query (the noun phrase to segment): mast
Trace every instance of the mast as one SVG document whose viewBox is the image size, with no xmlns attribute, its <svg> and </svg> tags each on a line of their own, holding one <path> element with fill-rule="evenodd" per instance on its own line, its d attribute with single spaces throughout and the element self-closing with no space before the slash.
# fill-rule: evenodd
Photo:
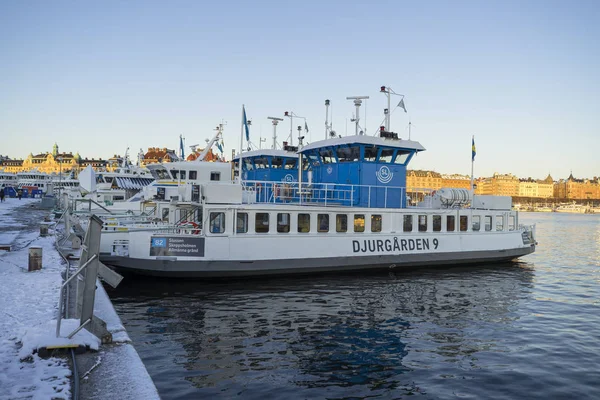
<svg viewBox="0 0 600 400">
<path fill-rule="evenodd" d="M 325 140 L 327 140 L 328 139 L 330 127 L 329 122 L 329 112 L 330 100 L 325 100 L 326 113 L 325 126 Z"/>
<path fill-rule="evenodd" d="M 273 130 L 273 136 L 272 149 L 276 149 L 277 147 L 277 140 L 276 142 L 277 136 L 277 126 L 280 121 L 284 121 L 283 120 L 282 118 L 272 117 L 268 117 L 268 119 L 272 120 Z"/>
<path fill-rule="evenodd" d="M 359 135 L 360 129 L 359 120 L 360 122 L 359 112 L 361 104 L 363 99 L 369 99 L 369 96 L 350 96 L 345 98 L 348 100 L 354 100 L 354 104 L 356 108 L 356 113 L 355 118 L 351 120 L 351 122 L 355 122 L 355 135 Z"/>
<path fill-rule="evenodd" d="M 217 126 L 216 130 L 217 132 L 213 137 L 207 144 L 205 148 L 202 152 L 196 159 L 196 161 L 203 161 L 206 156 L 214 144 L 220 137 L 222 133 L 223 129 L 223 125 L 222 123 Z"/>
</svg>

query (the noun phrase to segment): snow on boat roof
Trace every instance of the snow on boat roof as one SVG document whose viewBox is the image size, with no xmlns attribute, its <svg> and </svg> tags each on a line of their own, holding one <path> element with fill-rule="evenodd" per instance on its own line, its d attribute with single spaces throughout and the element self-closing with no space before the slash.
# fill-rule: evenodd
<svg viewBox="0 0 600 400">
<path fill-rule="evenodd" d="M 310 150 L 324 148 L 334 146 L 358 144 L 377 145 L 394 148 L 409 149 L 417 151 L 417 152 L 426 150 L 420 143 L 416 141 L 397 139 L 385 139 L 377 136 L 359 135 L 352 135 L 339 138 L 335 138 L 314 142 L 303 147 L 300 152 L 304 152 Z"/>
<path fill-rule="evenodd" d="M 288 151 L 279 149 L 257 149 L 259 150 L 254 150 L 242 153 L 242 158 L 245 158 L 259 156 L 266 156 L 287 157 L 291 157 L 295 158 L 297 157 L 295 152 Z M 239 159 L 239 153 L 232 159 L 234 160 Z"/>
</svg>

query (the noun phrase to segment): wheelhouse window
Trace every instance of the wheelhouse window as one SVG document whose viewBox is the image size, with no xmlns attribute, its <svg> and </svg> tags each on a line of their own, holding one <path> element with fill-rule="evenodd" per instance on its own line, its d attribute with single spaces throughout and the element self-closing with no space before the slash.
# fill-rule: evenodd
<svg viewBox="0 0 600 400">
<path fill-rule="evenodd" d="M 333 152 L 334 151 L 330 149 L 320 150 L 320 155 L 324 164 L 332 163 L 336 163 L 337 161 L 335 156 Z"/>
<path fill-rule="evenodd" d="M 277 169 L 281 169 L 283 165 L 283 159 L 280 157 L 272 157 L 271 162 L 271 167 Z"/>
<path fill-rule="evenodd" d="M 427 230 L 427 215 L 418 215 L 418 231 L 421 232 L 426 232 Z"/>
<path fill-rule="evenodd" d="M 440 232 L 441 230 L 441 223 L 442 219 L 441 215 L 433 215 L 432 223 L 433 221 L 432 227 L 434 232 Z"/>
<path fill-rule="evenodd" d="M 514 215 L 510 215 L 509 218 L 509 227 L 508 225 L 509 231 L 514 231 L 515 229 L 516 223 L 516 219 Z"/>
<path fill-rule="evenodd" d="M 503 231 L 504 229 L 504 216 L 502 215 L 497 215 L 496 218 L 496 231 Z"/>
<path fill-rule="evenodd" d="M 413 215 L 404 215 L 403 218 L 403 231 L 406 232 L 412 232 L 413 228 Z"/>
<path fill-rule="evenodd" d="M 249 159 L 243 159 L 244 165 L 245 163 L 246 170 L 250 171 L 254 169 L 254 165 L 252 161 Z"/>
<path fill-rule="evenodd" d="M 268 233 L 269 231 L 269 213 L 256 213 L 255 218 L 255 232 L 258 233 Z"/>
<path fill-rule="evenodd" d="M 295 169 L 297 164 L 297 159 L 289 159 L 289 158 L 285 160 L 284 169 Z"/>
<path fill-rule="evenodd" d="M 367 161 L 375 162 L 377 160 L 377 156 L 378 150 L 377 146 L 365 146 L 364 153 L 364 160 Z"/>
<path fill-rule="evenodd" d="M 193 170 L 189 171 L 189 180 L 197 180 L 197 171 Z"/>
<path fill-rule="evenodd" d="M 486 215 L 485 218 L 485 231 L 491 231 L 492 229 L 492 216 Z"/>
<path fill-rule="evenodd" d="M 317 217 L 317 231 L 322 233 L 329 232 L 329 215 L 327 214 L 318 214 Z"/>
<path fill-rule="evenodd" d="M 269 167 L 268 160 L 264 157 L 257 157 L 256 159 L 255 157 L 254 163 L 257 169 L 264 169 Z"/>
<path fill-rule="evenodd" d="M 310 214 L 301 213 L 299 214 L 298 215 L 298 232 L 301 233 L 306 233 L 310 232 Z"/>
<path fill-rule="evenodd" d="M 211 172 L 210 175 L 210 180 L 213 181 L 220 181 L 220 172 Z"/>
<path fill-rule="evenodd" d="M 277 232 L 280 233 L 289 233 L 290 231 L 290 214 L 288 213 L 278 213 L 277 216 Z"/>
<path fill-rule="evenodd" d="M 371 232 L 381 232 L 382 228 L 382 216 L 380 215 L 371 215 Z"/>
<path fill-rule="evenodd" d="M 410 157 L 410 152 L 405 151 L 401 150 L 398 150 L 396 157 L 394 161 L 395 164 L 405 164 L 408 159 L 409 155 Z"/>
<path fill-rule="evenodd" d="M 224 233 L 225 231 L 225 213 L 223 212 L 212 212 L 211 211 L 209 220 L 210 232 L 214 234 Z"/>
<path fill-rule="evenodd" d="M 382 163 L 390 163 L 392 160 L 394 153 L 395 150 L 393 149 L 382 149 L 378 161 Z"/>
<path fill-rule="evenodd" d="M 465 215 L 461 216 L 460 217 L 460 231 L 467 231 L 468 229 L 468 216 L 463 216 Z"/>
<path fill-rule="evenodd" d="M 480 223 L 481 217 L 478 215 L 474 215 L 472 218 L 472 230 L 475 231 L 479 231 L 480 229 Z"/>
<path fill-rule="evenodd" d="M 349 162 L 358 161 L 360 157 L 360 146 L 349 146 L 347 147 L 338 147 L 336 151 L 339 162 Z"/>
<path fill-rule="evenodd" d="M 448 232 L 452 232 L 455 231 L 455 216 L 451 215 L 448 215 L 447 218 L 446 225 L 446 229 Z"/>
<path fill-rule="evenodd" d="M 354 217 L 354 232 L 364 232 L 365 230 L 365 218 L 364 214 L 355 214 Z"/>
<path fill-rule="evenodd" d="M 171 174 L 174 180 L 178 180 L 180 175 L 179 174 L 180 171 L 178 170 L 171 170 Z"/>
<path fill-rule="evenodd" d="M 247 233 L 248 231 L 248 214 L 246 213 L 242 213 L 238 212 L 237 214 L 236 223 L 236 233 Z"/>
<path fill-rule="evenodd" d="M 347 215 L 345 214 L 337 214 L 336 217 L 336 232 L 341 233 L 347 232 Z"/>
</svg>

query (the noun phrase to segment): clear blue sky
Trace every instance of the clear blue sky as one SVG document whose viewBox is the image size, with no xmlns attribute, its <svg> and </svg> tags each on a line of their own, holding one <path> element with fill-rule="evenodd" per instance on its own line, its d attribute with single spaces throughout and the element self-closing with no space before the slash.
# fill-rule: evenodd
<svg viewBox="0 0 600 400">
<path fill-rule="evenodd" d="M 272 128 L 266 116 L 282 116 L 287 109 L 307 118 L 310 142 L 324 137 L 324 99 L 331 99 L 334 129 L 343 135 L 354 110 L 346 96 L 370 95 L 367 105 L 368 132 L 373 132 L 381 122 L 386 99 L 378 90 L 383 84 L 404 95 L 408 114 L 397 109 L 392 116 L 392 128 L 406 138 L 409 119 L 413 122 L 412 139 L 420 141 L 428 150 L 416 156 L 410 168 L 470 174 L 470 141 L 474 134 L 477 147 L 475 176 L 488 176 L 496 172 L 543 178 L 550 172 L 554 178 L 566 178 L 571 171 L 577 177 L 600 176 L 600 1 L 427 1 L 423 2 L 381 1 L 308 1 L 296 2 L 120 1 L 84 2 L 0 0 L 0 154 L 16 158 L 50 150 L 56 141 L 62 151 L 79 152 L 82 156 L 107 158 L 130 147 L 132 154 L 151 146 L 177 148 L 181 133 L 189 144 L 204 143 L 218 123 L 226 120 L 225 143 L 227 155 L 239 147 L 241 104 L 246 104 L 248 117 L 253 120 L 250 139 L 258 145 L 259 136 L 271 137 Z M 280 127 L 280 139 L 290 133 L 287 119 Z"/>
</svg>

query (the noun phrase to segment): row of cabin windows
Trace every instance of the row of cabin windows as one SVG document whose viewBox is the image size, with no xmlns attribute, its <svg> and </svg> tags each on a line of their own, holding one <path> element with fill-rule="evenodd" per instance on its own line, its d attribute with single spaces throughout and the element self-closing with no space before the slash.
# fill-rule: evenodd
<svg viewBox="0 0 600 400">
<path fill-rule="evenodd" d="M 330 221 L 330 214 L 317 214 L 317 232 L 326 233 L 331 230 L 340 233 L 348 232 L 348 214 L 335 214 L 335 221 Z M 413 232 L 415 222 L 419 232 L 428 232 L 428 215 L 403 215 L 403 232 Z M 460 216 L 457 224 L 456 215 L 446 215 L 446 232 L 463 231 L 468 231 L 468 216 Z M 210 212 L 210 233 L 225 233 L 225 212 Z M 265 212 L 257 212 L 254 216 L 255 222 L 254 227 L 256 233 L 268 233 L 270 226 L 270 214 Z M 277 233 L 290 233 L 291 219 L 290 213 L 277 213 L 276 218 Z M 297 233 L 308 233 L 311 229 L 311 214 L 299 213 L 297 217 Z M 249 228 L 248 213 L 238 212 L 236 223 L 236 233 L 247 233 Z M 365 232 L 365 214 L 355 214 L 350 216 L 353 223 L 352 231 L 358 233 Z M 382 232 L 382 216 L 377 214 L 370 215 L 371 223 L 371 232 Z M 432 215 L 432 232 L 442 232 L 442 215 Z M 496 231 L 504 231 L 505 219 L 503 215 L 496 215 Z M 475 214 L 472 218 L 472 231 L 480 231 L 481 216 Z M 492 231 L 492 216 L 484 215 L 485 231 Z M 511 231 L 515 230 L 515 215 L 510 215 L 507 228 Z"/>
<path fill-rule="evenodd" d="M 353 162 L 361 160 L 372 162 L 400 164 L 405 164 L 411 152 L 405 150 L 389 148 L 382 148 L 375 146 L 363 146 L 363 152 L 361 158 L 361 146 L 342 146 L 331 149 L 327 149 L 315 150 L 307 153 L 308 158 L 314 163 L 328 164 L 333 163 Z"/>
<path fill-rule="evenodd" d="M 295 158 L 269 157 L 258 157 L 254 158 L 248 158 L 243 160 L 247 170 L 272 168 L 275 169 L 296 169 L 298 160 Z"/>
<path fill-rule="evenodd" d="M 193 170 L 188 171 L 184 170 L 170 170 L 173 180 L 197 180 L 197 171 Z M 210 181 L 220 181 L 220 172 L 210 172 Z M 165 170 L 162 174 L 158 174 L 160 179 L 170 179 Z M 157 170 L 157 173 L 161 171 L 162 170 Z"/>
</svg>

